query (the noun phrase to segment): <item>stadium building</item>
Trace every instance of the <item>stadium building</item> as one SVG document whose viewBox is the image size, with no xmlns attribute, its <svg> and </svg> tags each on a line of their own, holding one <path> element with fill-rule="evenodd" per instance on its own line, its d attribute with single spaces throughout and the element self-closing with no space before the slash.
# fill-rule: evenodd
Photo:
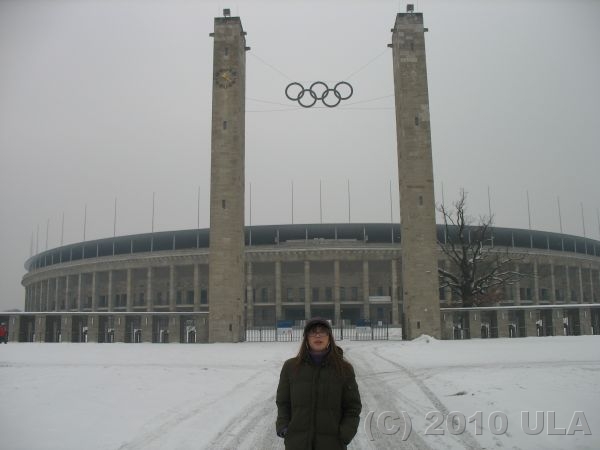
<svg viewBox="0 0 600 450">
<path fill-rule="evenodd" d="M 25 288 L 25 313 L 6 313 L 0 319 L 9 324 L 9 340 L 26 342 L 208 342 L 209 309 L 209 229 L 200 229 L 125 236 L 72 244 L 42 252 L 26 261 L 27 272 L 22 281 Z M 277 323 L 301 321 L 315 315 L 330 318 L 334 324 L 348 328 L 347 336 L 355 326 L 380 323 L 401 328 L 403 321 L 402 242 L 400 225 L 381 224 L 325 224 L 252 226 L 245 229 L 245 273 L 244 328 L 275 327 Z M 494 228 L 494 244 L 498 251 L 508 250 L 518 256 L 515 270 L 528 275 L 504 290 L 504 297 L 496 306 L 484 308 L 454 308 L 448 288 L 439 290 L 440 319 L 443 339 L 562 335 L 600 334 L 600 241 L 574 236 L 548 232 L 503 228 Z M 438 250 L 438 264 L 444 268 L 448 263 L 443 252 Z M 438 240 L 444 241 L 444 226 L 437 225 Z"/>
</svg>

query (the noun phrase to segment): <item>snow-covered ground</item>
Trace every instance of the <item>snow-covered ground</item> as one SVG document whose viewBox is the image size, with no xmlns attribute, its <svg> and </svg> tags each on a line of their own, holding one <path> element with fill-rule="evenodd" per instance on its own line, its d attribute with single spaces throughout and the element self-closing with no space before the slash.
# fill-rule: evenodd
<svg viewBox="0 0 600 450">
<path fill-rule="evenodd" d="M 5 449 L 224 449 L 255 449 L 284 448 L 274 431 L 275 410 L 274 394 L 282 361 L 296 353 L 298 343 L 256 343 L 200 345 L 110 344 L 16 344 L 0 345 L 0 448 Z M 360 429 L 350 449 L 414 448 L 419 449 L 499 448 L 522 449 L 600 449 L 600 338 L 593 336 L 455 341 L 438 341 L 424 337 L 411 342 L 339 342 L 355 367 L 363 401 Z M 550 435 L 548 422 L 538 435 L 528 435 L 522 430 L 521 411 L 528 411 L 534 429 L 536 411 L 545 411 L 545 420 L 555 412 L 554 428 L 568 429 L 577 410 L 572 435 Z M 454 426 L 460 428 L 461 414 L 466 418 L 465 432 L 450 434 L 446 422 L 437 427 L 435 419 L 455 410 Z M 376 421 L 385 410 L 391 412 L 385 426 L 396 434 L 385 434 Z M 413 428 L 405 442 L 403 436 L 407 415 Z M 479 431 L 467 420 L 473 416 L 483 424 Z M 487 422 L 494 411 L 496 434 Z M 591 434 L 580 431 L 588 426 Z M 503 422 L 509 427 L 502 433 Z M 437 430 L 444 435 L 430 435 Z"/>
</svg>

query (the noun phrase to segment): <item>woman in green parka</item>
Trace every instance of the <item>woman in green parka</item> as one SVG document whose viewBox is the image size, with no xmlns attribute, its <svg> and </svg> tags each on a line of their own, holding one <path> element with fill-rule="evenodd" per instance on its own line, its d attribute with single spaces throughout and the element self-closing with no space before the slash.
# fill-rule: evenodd
<svg viewBox="0 0 600 450">
<path fill-rule="evenodd" d="M 342 349 L 336 346 L 329 321 L 321 318 L 308 320 L 304 329 L 303 339 L 297 356 L 286 361 L 282 368 L 276 398 L 278 413 L 276 424 L 277 435 L 284 438 L 286 450 L 344 450 L 355 435 L 359 424 L 359 415 L 362 408 L 360 396 L 352 365 L 344 359 Z"/>
</svg>

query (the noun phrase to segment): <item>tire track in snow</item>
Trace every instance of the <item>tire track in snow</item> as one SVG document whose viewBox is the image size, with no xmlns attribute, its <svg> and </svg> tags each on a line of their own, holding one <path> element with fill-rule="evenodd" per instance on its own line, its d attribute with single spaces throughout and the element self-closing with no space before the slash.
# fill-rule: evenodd
<svg viewBox="0 0 600 450">
<path fill-rule="evenodd" d="M 276 436 L 275 427 L 275 422 L 277 414 L 274 394 L 268 398 L 263 400 L 259 404 L 252 403 L 231 420 L 227 425 L 207 447 L 211 449 L 228 450 L 254 450 L 258 449 L 265 450 L 284 449 L 283 440 Z"/>
<path fill-rule="evenodd" d="M 373 440 L 370 440 L 365 428 L 365 419 L 369 411 L 377 411 L 381 412 L 392 409 L 396 412 L 407 409 L 408 399 L 388 385 L 382 377 L 369 376 L 373 369 L 373 365 L 367 360 L 365 352 L 358 349 L 351 349 L 346 353 L 351 353 L 353 357 L 351 361 L 356 370 L 361 396 L 363 406 L 361 414 L 361 420 L 357 434 L 348 449 L 365 449 L 388 450 L 395 449 L 418 450 L 431 450 L 430 446 L 425 442 L 421 436 L 413 431 L 406 440 L 402 440 L 402 431 L 406 425 L 402 416 L 396 422 L 400 430 L 396 435 L 385 435 L 378 431 L 375 425 L 377 417 L 372 418 L 370 430 Z M 392 373 L 399 373 L 395 369 Z M 390 393 L 394 393 L 393 397 Z"/>
<path fill-rule="evenodd" d="M 154 419 L 151 420 L 144 428 L 150 430 L 142 433 L 128 442 L 123 443 L 117 450 L 145 450 L 149 448 L 167 448 L 172 445 L 171 438 L 179 432 L 175 429 L 183 423 L 209 411 L 211 406 L 221 404 L 235 404 L 235 398 L 240 390 L 252 389 L 252 384 L 259 383 L 261 379 L 269 369 L 264 369 L 236 385 L 224 394 L 209 402 L 197 402 L 192 406 L 173 407 L 169 410 L 177 410 L 172 413 L 162 413 Z M 189 436 L 182 435 L 180 441 L 185 441 Z M 190 448 L 183 446 L 179 446 L 176 448 Z M 198 448 L 196 443 L 192 448 Z M 168 445 L 162 444 L 169 441 Z"/>
<path fill-rule="evenodd" d="M 446 417 L 450 412 L 444 404 L 425 384 L 412 370 L 397 362 L 383 356 L 379 352 L 379 347 L 376 347 L 373 351 L 373 355 L 397 368 L 413 382 L 429 400 L 435 409 L 440 412 Z M 471 449 L 481 449 L 481 446 L 469 431 L 465 429 L 464 433 L 456 435 L 450 435 L 446 433 L 443 437 L 447 439 L 455 439 L 466 448 Z"/>
</svg>

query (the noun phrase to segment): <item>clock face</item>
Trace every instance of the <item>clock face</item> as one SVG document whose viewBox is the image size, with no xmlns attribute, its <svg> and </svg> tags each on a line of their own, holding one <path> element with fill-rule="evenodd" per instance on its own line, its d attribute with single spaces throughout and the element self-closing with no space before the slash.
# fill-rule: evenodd
<svg viewBox="0 0 600 450">
<path fill-rule="evenodd" d="M 237 78 L 237 72 L 232 69 L 221 69 L 215 72 L 215 81 L 218 86 L 222 88 L 228 88 L 232 86 L 236 82 Z"/>
</svg>

